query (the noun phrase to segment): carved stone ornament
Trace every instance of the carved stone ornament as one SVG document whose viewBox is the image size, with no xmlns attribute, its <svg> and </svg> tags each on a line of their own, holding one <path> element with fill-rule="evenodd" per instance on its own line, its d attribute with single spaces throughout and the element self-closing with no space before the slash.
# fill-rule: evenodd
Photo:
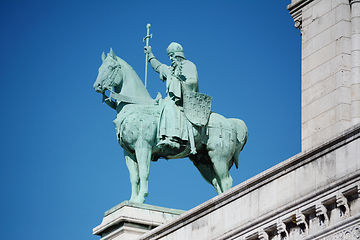
<svg viewBox="0 0 360 240">
<path fill-rule="evenodd" d="M 302 20 L 300 19 L 296 20 L 294 22 L 295 29 L 296 28 L 300 30 L 302 29 Z"/>
<path fill-rule="evenodd" d="M 288 239 L 289 235 L 287 230 L 286 227 L 285 223 L 279 219 L 277 223 L 277 234 L 281 235 L 281 237 L 282 235 L 284 240 L 287 239 Z"/>
<path fill-rule="evenodd" d="M 356 225 L 348 227 L 348 228 L 338 231 L 328 236 L 321 238 L 318 239 L 321 240 L 355 240 L 360 239 L 360 225 L 358 224 L 356 224 Z"/>
<path fill-rule="evenodd" d="M 269 236 L 268 235 L 263 229 L 259 229 L 258 234 L 258 238 L 261 240 L 269 240 Z"/>
<path fill-rule="evenodd" d="M 342 195 L 341 193 L 336 196 L 336 203 L 338 208 L 340 208 L 340 216 L 344 217 L 348 217 L 349 216 L 349 212 L 350 210 L 348 204 L 348 202 L 346 198 L 343 194 Z"/>
<path fill-rule="evenodd" d="M 319 224 L 325 227 L 326 226 L 327 226 L 329 222 L 329 218 L 327 214 L 327 210 L 325 206 L 323 204 L 319 203 L 318 203 L 315 208 L 316 208 L 316 216 L 319 217 Z"/>
<path fill-rule="evenodd" d="M 299 227 L 300 225 L 300 233 L 303 234 L 303 232 L 306 236 L 308 233 L 308 224 L 307 224 L 305 215 L 299 211 L 297 211 L 296 216 L 296 223 Z"/>
</svg>

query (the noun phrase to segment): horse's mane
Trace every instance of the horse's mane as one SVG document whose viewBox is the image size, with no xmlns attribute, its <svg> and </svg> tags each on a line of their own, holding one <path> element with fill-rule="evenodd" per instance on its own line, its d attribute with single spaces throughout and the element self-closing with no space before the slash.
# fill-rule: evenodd
<svg viewBox="0 0 360 240">
<path fill-rule="evenodd" d="M 134 94 L 136 94 L 138 97 L 139 95 L 146 98 L 152 99 L 149 93 L 145 87 L 143 83 L 138 75 L 132 67 L 124 60 L 117 56 L 117 60 L 120 64 L 124 72 L 124 78 L 132 79 L 131 80 L 132 84 L 131 85 L 136 88 L 134 89 L 133 87 L 132 90 L 128 89 L 129 90 Z"/>
<path fill-rule="evenodd" d="M 133 76 L 136 76 L 137 80 L 139 80 L 141 83 L 141 80 L 137 73 L 135 71 L 127 62 L 120 58 L 121 57 L 116 56 L 118 61 L 119 61 L 121 66 L 123 67 L 125 65 L 130 72 L 131 72 Z"/>
</svg>

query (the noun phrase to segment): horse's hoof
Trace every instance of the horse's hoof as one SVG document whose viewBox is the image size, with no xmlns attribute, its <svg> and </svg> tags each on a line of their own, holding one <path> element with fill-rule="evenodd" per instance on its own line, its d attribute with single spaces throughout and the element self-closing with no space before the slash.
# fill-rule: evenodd
<svg viewBox="0 0 360 240">
<path fill-rule="evenodd" d="M 141 197 L 138 197 L 134 199 L 133 202 L 143 204 L 145 202 L 145 198 Z"/>
</svg>

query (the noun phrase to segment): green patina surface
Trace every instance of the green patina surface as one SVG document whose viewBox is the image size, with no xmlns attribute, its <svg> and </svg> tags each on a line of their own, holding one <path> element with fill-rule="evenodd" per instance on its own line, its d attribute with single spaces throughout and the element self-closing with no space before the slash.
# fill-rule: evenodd
<svg viewBox="0 0 360 240">
<path fill-rule="evenodd" d="M 169 66 L 158 61 L 154 55 L 150 46 L 146 46 L 144 51 L 152 67 L 159 75 L 161 80 L 166 82 L 166 90 L 167 96 L 163 99 L 159 93 L 156 99 L 152 99 L 141 80 L 131 66 L 114 54 L 112 48 L 107 55 L 102 54 L 102 64 L 99 69 L 99 73 L 94 86 L 95 90 L 103 95 L 103 101 L 117 112 L 115 121 L 117 140 L 124 149 L 125 160 L 130 174 L 132 193 L 130 203 L 144 203 L 148 193 L 148 180 L 151 161 L 156 161 L 160 158 L 173 159 L 188 157 L 199 171 L 202 177 L 215 188 L 218 194 L 230 189 L 233 181 L 229 173 L 230 168 L 234 165 L 238 168 L 238 157 L 248 138 L 248 129 L 242 120 L 233 118 L 229 119 L 211 111 L 211 97 L 199 92 L 197 70 L 195 64 L 185 58 L 184 49 L 179 43 L 172 42 L 166 49 L 167 54 L 171 62 Z M 105 95 L 107 91 L 111 92 L 109 96 Z M 122 204 L 130 204 L 128 201 Z"/>
</svg>

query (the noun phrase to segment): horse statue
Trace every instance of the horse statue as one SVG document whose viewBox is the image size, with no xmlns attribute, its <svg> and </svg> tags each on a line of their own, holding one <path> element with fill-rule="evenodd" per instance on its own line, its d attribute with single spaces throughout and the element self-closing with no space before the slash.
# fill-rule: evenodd
<svg viewBox="0 0 360 240">
<path fill-rule="evenodd" d="M 114 122 L 116 127 L 117 139 L 124 152 L 126 162 L 129 172 L 132 192 L 129 202 L 144 203 L 148 193 L 148 182 L 150 165 L 150 161 L 156 161 L 160 158 L 169 159 L 175 159 L 188 157 L 198 169 L 204 179 L 214 187 L 219 195 L 232 187 L 233 181 L 229 171 L 234 163 L 238 169 L 238 160 L 240 152 L 243 148 L 248 138 L 248 129 L 242 120 L 231 118 L 227 119 L 215 112 L 211 112 L 207 126 L 201 127 L 190 124 L 196 149 L 196 154 L 190 151 L 190 143 L 186 143 L 186 146 L 177 149 L 157 145 L 160 139 L 158 130 L 163 106 L 165 101 L 158 92 L 157 99 L 152 99 L 141 80 L 131 66 L 122 59 L 116 56 L 111 48 L 107 55 L 102 54 L 102 64 L 99 69 L 98 76 L 93 86 L 96 91 L 103 94 L 103 101 L 118 112 Z M 105 95 L 106 90 L 110 91 L 110 97 Z"/>
</svg>

